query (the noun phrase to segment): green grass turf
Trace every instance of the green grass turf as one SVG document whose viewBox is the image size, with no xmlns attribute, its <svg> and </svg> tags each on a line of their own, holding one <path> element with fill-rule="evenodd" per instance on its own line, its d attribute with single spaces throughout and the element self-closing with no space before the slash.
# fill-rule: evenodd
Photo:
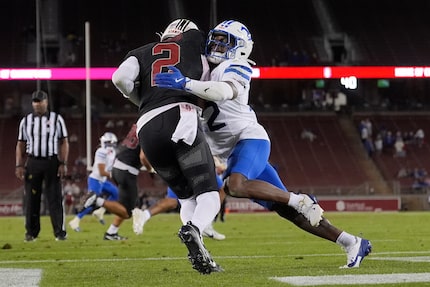
<svg viewBox="0 0 430 287">
<path fill-rule="evenodd" d="M 176 235 L 181 224 L 178 214 L 164 214 L 153 217 L 145 226 L 143 235 L 138 236 L 133 233 L 131 220 L 125 221 L 120 230 L 120 234 L 130 239 L 120 242 L 104 241 L 102 237 L 113 217 L 106 215 L 107 225 L 103 226 L 92 216 L 85 217 L 81 222 L 82 233 L 69 230 L 68 241 L 54 241 L 49 217 L 42 217 L 42 230 L 36 242 L 24 243 L 24 217 L 0 217 L 0 268 L 38 268 L 43 270 L 40 286 L 182 286 L 291 286 L 268 278 L 269 277 L 371 274 L 408 273 L 430 272 L 430 262 L 414 262 L 383 260 L 392 257 L 430 257 L 430 213 L 422 212 L 408 212 L 404 213 L 326 213 L 326 217 L 336 226 L 354 234 L 359 234 L 371 240 L 373 245 L 373 253 L 365 259 L 359 269 L 338 269 L 346 263 L 346 256 L 338 245 L 306 233 L 272 213 L 236 214 L 228 214 L 224 223 L 218 222 L 214 225 L 217 230 L 227 236 L 225 241 L 217 241 L 206 238 L 204 242 L 216 261 L 224 268 L 226 272 L 203 275 L 192 269 L 186 258 L 187 250 Z M 429 286 L 430 283 L 406 283 L 393 286 Z"/>
</svg>

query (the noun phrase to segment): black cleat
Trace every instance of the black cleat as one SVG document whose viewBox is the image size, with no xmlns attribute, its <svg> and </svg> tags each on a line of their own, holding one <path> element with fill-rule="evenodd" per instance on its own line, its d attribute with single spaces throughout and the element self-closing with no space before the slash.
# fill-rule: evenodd
<svg viewBox="0 0 430 287">
<path fill-rule="evenodd" d="M 36 237 L 35 237 L 31 235 L 26 234 L 25 237 L 24 242 L 31 242 L 36 241 Z"/>
<path fill-rule="evenodd" d="M 193 269 L 195 269 L 202 274 L 209 274 L 213 272 L 220 272 L 225 271 L 217 264 L 216 264 L 207 250 L 204 245 L 200 234 L 199 229 L 190 222 L 185 225 L 179 230 L 178 236 L 181 240 L 186 246 L 189 252 L 188 258 L 192 265 Z"/>
<path fill-rule="evenodd" d="M 126 240 L 129 238 L 121 236 L 117 233 L 113 234 L 105 233 L 104 238 L 102 239 L 106 240 L 117 241 Z"/>
<path fill-rule="evenodd" d="M 63 241 L 67 240 L 67 235 L 63 235 L 65 236 L 58 236 L 54 239 L 57 241 Z"/>
</svg>

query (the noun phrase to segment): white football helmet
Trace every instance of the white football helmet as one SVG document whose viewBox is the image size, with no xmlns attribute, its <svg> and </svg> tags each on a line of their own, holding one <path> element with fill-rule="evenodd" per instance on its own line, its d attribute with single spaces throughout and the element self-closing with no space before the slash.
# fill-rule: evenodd
<svg viewBox="0 0 430 287">
<path fill-rule="evenodd" d="M 164 32 L 160 35 L 160 41 L 164 41 L 168 38 L 174 37 L 187 31 L 193 29 L 198 30 L 198 28 L 196 24 L 189 20 L 185 19 L 176 19 L 168 25 Z"/>
<path fill-rule="evenodd" d="M 234 20 L 227 20 L 217 25 L 214 29 L 209 32 L 208 39 L 206 45 L 206 54 L 208 61 L 218 64 L 228 59 L 242 59 L 247 60 L 253 49 L 253 43 L 251 35 L 246 26 L 239 22 Z M 226 48 L 225 52 L 216 51 L 217 46 Z M 216 40 L 216 36 L 224 36 L 226 37 L 223 41 Z"/>
<path fill-rule="evenodd" d="M 100 139 L 101 146 L 102 148 L 111 147 L 116 147 L 118 141 L 117 137 L 114 133 L 110 132 L 105 132 L 101 138 Z"/>
</svg>

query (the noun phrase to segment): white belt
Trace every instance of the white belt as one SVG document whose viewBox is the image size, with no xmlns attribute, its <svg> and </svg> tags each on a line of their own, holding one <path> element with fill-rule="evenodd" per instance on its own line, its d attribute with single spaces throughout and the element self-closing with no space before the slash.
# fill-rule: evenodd
<svg viewBox="0 0 430 287">
<path fill-rule="evenodd" d="M 137 175 L 139 174 L 139 170 L 136 168 L 126 164 L 117 159 L 116 159 L 114 164 L 113 167 L 121 170 L 125 170 L 129 172 L 130 174 Z"/>
</svg>

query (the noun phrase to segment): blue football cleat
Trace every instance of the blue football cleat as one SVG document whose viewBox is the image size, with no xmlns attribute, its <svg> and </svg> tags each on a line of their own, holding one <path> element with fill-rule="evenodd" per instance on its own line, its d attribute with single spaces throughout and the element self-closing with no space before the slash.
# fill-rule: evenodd
<svg viewBox="0 0 430 287">
<path fill-rule="evenodd" d="M 339 268 L 357 268 L 361 265 L 360 264 L 364 258 L 365 257 L 370 254 L 372 250 L 372 246 L 370 241 L 362 238 L 356 237 L 356 242 L 352 247 L 347 250 L 347 265 L 345 265 Z"/>
</svg>

